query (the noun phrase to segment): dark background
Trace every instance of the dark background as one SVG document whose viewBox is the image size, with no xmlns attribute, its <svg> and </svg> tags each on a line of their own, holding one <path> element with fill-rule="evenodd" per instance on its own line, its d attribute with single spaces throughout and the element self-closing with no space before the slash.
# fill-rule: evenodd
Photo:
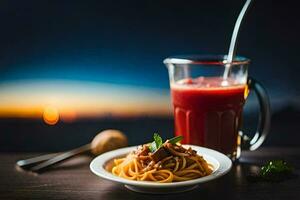
<svg viewBox="0 0 300 200">
<path fill-rule="evenodd" d="M 167 56 L 177 54 L 226 54 L 235 20 L 244 2 L 235 0 L 221 1 L 214 0 L 206 1 L 107 1 L 0 1 L 0 80 L 2 84 L 8 81 L 51 79 L 77 80 L 130 85 L 134 86 L 143 85 L 150 88 L 168 88 L 168 77 L 162 61 Z M 295 1 L 255 1 L 244 24 L 240 34 L 238 50 L 238 54 L 251 58 L 252 62 L 249 74 L 262 82 L 268 90 L 271 98 L 273 117 L 271 134 L 264 145 L 274 146 L 299 145 L 298 121 L 300 116 L 299 54 L 299 24 L 300 14 Z M 143 116 L 127 118 L 95 118 L 80 120 L 70 123 L 59 122 L 56 126 L 47 126 L 40 120 L 32 119 L 4 118 L 0 119 L 0 151 L 56 151 L 74 147 L 87 142 L 100 130 L 107 128 L 115 128 L 123 130 L 129 137 L 130 144 L 142 143 L 151 136 L 154 131 L 158 131 L 165 137 L 171 136 L 173 131 L 172 117 Z M 250 132 L 255 129 L 257 111 L 255 99 L 251 97 L 245 109 L 245 129 Z"/>
</svg>

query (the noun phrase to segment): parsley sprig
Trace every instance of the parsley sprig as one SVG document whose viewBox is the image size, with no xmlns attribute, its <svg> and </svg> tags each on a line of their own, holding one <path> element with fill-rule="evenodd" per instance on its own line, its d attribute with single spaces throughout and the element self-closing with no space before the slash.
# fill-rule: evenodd
<svg viewBox="0 0 300 200">
<path fill-rule="evenodd" d="M 163 143 L 163 141 L 161 137 L 158 133 L 154 133 L 153 137 L 154 141 L 150 144 L 149 148 L 151 152 L 154 152 L 161 147 L 162 147 Z M 167 141 L 172 144 L 175 144 L 181 141 L 184 138 L 181 136 L 177 136 L 172 138 Z"/>
</svg>

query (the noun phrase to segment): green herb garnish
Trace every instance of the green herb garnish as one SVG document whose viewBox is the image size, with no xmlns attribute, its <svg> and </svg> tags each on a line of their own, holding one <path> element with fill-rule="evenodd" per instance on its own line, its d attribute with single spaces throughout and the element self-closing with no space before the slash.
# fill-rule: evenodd
<svg viewBox="0 0 300 200">
<path fill-rule="evenodd" d="M 292 166 L 290 165 L 286 162 L 282 160 L 275 160 L 271 161 L 262 167 L 260 173 L 258 174 L 266 180 L 271 180 L 271 181 L 275 180 L 275 181 L 283 178 L 291 174 L 293 170 Z"/>
<path fill-rule="evenodd" d="M 155 152 L 157 150 L 155 141 L 154 141 L 149 145 L 149 149 L 151 152 Z"/>
<path fill-rule="evenodd" d="M 286 179 L 290 178 L 293 173 L 293 167 L 289 164 L 283 160 L 271 160 L 273 161 L 269 161 L 266 165 L 262 166 L 260 172 L 257 174 L 256 174 L 249 176 L 250 180 L 253 181 L 266 181 L 275 182 L 282 181 Z"/>
<path fill-rule="evenodd" d="M 149 148 L 151 152 L 154 152 L 162 146 L 162 138 L 158 135 L 160 134 L 154 133 L 153 137 L 154 141 L 150 144 Z"/>
<path fill-rule="evenodd" d="M 153 137 L 156 144 L 157 149 L 161 147 L 163 143 L 162 140 L 162 139 L 159 134 L 156 133 L 155 132 Z"/>
<path fill-rule="evenodd" d="M 176 136 L 176 137 L 169 139 L 169 143 L 174 144 L 178 143 L 179 142 L 183 139 L 183 136 Z"/>
<path fill-rule="evenodd" d="M 163 141 L 161 137 L 158 133 L 154 133 L 153 137 L 154 141 L 149 145 L 149 149 L 151 152 L 155 152 L 158 149 L 163 145 Z M 183 136 L 176 136 L 176 137 L 169 139 L 169 143 L 174 144 L 175 144 L 182 140 L 183 138 Z"/>
</svg>

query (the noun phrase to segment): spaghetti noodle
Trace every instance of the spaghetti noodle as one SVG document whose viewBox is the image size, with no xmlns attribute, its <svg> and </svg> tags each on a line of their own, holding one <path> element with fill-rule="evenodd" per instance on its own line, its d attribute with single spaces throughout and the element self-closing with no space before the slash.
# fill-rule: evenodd
<svg viewBox="0 0 300 200">
<path fill-rule="evenodd" d="M 112 169 L 112 173 L 117 176 L 128 179 L 132 180 L 145 181 L 151 181 L 163 183 L 185 181 L 202 177 L 206 176 L 212 173 L 212 166 L 206 162 L 202 156 L 198 155 L 195 151 L 190 148 L 185 148 L 177 143 L 172 143 L 168 140 L 153 152 L 151 152 L 151 144 L 145 144 L 140 146 L 134 151 L 129 154 L 125 157 L 116 159 L 114 161 L 115 166 Z"/>
</svg>

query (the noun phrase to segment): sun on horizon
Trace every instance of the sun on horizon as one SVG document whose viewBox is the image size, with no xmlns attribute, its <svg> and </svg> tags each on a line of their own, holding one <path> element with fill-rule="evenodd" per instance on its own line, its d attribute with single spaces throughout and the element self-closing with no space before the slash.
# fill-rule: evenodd
<svg viewBox="0 0 300 200">
<path fill-rule="evenodd" d="M 169 91 L 165 89 L 149 88 L 145 88 L 137 86 L 129 86 L 109 84 L 95 82 L 56 80 L 29 80 L 23 81 L 8 82 L 0 84 L 0 117 L 42 118 L 45 123 L 49 125 L 55 125 L 60 121 L 71 122 L 79 118 L 109 116 L 129 117 L 134 116 L 169 116 L 171 113 Z"/>
</svg>

